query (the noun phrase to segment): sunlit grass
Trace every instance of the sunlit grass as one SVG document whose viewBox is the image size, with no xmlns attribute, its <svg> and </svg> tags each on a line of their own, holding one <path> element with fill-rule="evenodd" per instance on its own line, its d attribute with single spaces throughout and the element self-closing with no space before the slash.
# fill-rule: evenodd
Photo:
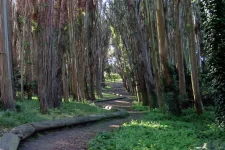
<svg viewBox="0 0 225 150">
<path fill-rule="evenodd" d="M 108 83 L 112 83 L 113 82 L 118 83 L 116 82 L 121 83 L 122 81 L 122 79 L 106 79 L 105 82 Z"/>
<path fill-rule="evenodd" d="M 210 109 L 201 116 L 197 116 L 195 109 L 189 109 L 184 111 L 183 116 L 177 117 L 167 114 L 163 114 L 160 110 L 156 109 L 147 112 L 141 120 L 134 120 L 129 123 L 124 124 L 121 129 L 115 132 L 107 133 L 102 133 L 97 136 L 94 140 L 90 142 L 90 150 L 103 149 L 117 149 L 121 150 L 125 149 L 140 150 L 148 150 L 146 149 L 155 150 L 183 150 L 196 149 L 196 147 L 206 147 L 209 149 L 225 149 L 225 135 L 223 131 L 217 127 L 214 121 L 214 110 Z M 142 110 L 146 111 L 146 108 L 142 108 Z M 136 108 L 138 107 L 136 104 Z"/>
<path fill-rule="evenodd" d="M 104 100 L 116 98 L 119 96 L 112 94 L 103 92 L 102 95 L 104 96 L 101 98 L 96 96 L 96 100 Z"/>
<path fill-rule="evenodd" d="M 122 82 L 122 80 L 119 74 L 113 73 L 111 73 L 110 76 L 107 74 L 105 74 L 105 81 L 106 83 L 113 82 Z"/>
</svg>

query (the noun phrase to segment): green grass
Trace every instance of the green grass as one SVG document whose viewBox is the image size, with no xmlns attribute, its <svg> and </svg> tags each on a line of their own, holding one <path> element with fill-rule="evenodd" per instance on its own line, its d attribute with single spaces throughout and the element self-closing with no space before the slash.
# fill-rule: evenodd
<svg viewBox="0 0 225 150">
<path fill-rule="evenodd" d="M 129 123 L 125 124 L 117 131 L 107 133 L 103 133 L 99 134 L 96 138 L 89 143 L 89 149 L 92 150 L 108 149 L 123 150 L 182 150 L 196 149 L 196 147 L 201 147 L 205 146 L 209 149 L 213 149 L 217 150 L 221 149 L 225 149 L 225 135 L 223 131 L 218 128 L 214 122 L 214 111 L 211 107 L 202 116 L 198 116 L 194 109 L 189 109 L 184 111 L 183 116 L 179 117 L 172 116 L 168 114 L 164 114 L 157 110 L 152 110 L 147 112 L 141 120 L 137 121 L 132 121 Z M 146 107 L 141 109 L 144 111 L 147 111 Z M 135 107 L 139 109 L 137 105 Z"/>
<path fill-rule="evenodd" d="M 61 108 L 59 109 L 51 109 L 48 114 L 42 114 L 40 113 L 39 104 L 38 100 L 28 100 L 24 101 L 21 101 L 16 103 L 21 107 L 21 112 L 0 111 L 0 128 L 2 129 L 6 128 L 10 128 L 23 124 L 48 120 L 52 120 L 61 119 L 65 118 L 78 116 L 82 115 L 84 116 L 92 114 L 96 114 L 103 113 L 107 112 L 107 111 L 94 105 L 94 104 L 86 102 L 71 102 L 63 103 Z"/>
<path fill-rule="evenodd" d="M 150 108 L 147 106 L 143 106 L 141 102 L 140 104 L 136 99 L 133 103 L 132 108 L 138 111 L 146 112 L 150 111 Z"/>
<path fill-rule="evenodd" d="M 103 97 L 101 98 L 96 95 L 96 100 L 104 100 L 116 98 L 119 96 L 117 95 L 115 95 L 108 92 L 113 88 L 111 86 L 107 85 L 105 86 L 107 87 L 102 88 L 102 93 Z"/>
<path fill-rule="evenodd" d="M 111 82 L 121 82 L 122 80 L 119 74 L 113 73 L 112 72 L 110 76 L 106 75 L 105 74 L 105 79 L 106 83 Z"/>
<path fill-rule="evenodd" d="M 116 98 L 119 96 L 108 93 L 104 92 L 102 93 L 103 97 L 102 98 L 98 97 L 96 97 L 96 100 L 104 100 Z"/>
</svg>

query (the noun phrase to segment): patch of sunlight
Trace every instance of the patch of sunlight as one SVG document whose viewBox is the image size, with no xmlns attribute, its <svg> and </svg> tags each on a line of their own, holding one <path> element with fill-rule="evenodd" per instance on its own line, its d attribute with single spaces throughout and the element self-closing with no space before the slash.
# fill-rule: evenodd
<svg viewBox="0 0 225 150">
<path fill-rule="evenodd" d="M 210 124 L 209 124 L 206 126 L 210 128 L 208 129 L 211 129 L 213 131 L 217 131 L 218 129 L 217 125 L 214 123 Z"/>
<path fill-rule="evenodd" d="M 158 122 L 154 122 L 144 121 L 139 122 L 141 121 L 132 120 L 129 124 L 127 123 L 126 123 L 123 125 L 127 127 L 132 126 L 141 126 L 149 128 L 161 129 L 165 129 L 169 127 L 168 125 L 163 125 Z"/>
<path fill-rule="evenodd" d="M 36 96 L 34 96 L 33 95 L 32 100 L 38 100 L 38 97 Z"/>
</svg>

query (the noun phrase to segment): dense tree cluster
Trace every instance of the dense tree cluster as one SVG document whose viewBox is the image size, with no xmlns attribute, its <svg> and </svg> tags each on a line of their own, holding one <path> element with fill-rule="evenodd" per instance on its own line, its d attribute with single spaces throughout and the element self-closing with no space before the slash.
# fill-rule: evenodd
<svg viewBox="0 0 225 150">
<path fill-rule="evenodd" d="M 103 78 L 104 66 L 107 59 L 107 51 L 109 44 L 109 38 L 110 34 L 109 25 L 103 16 L 103 4 L 101 0 L 37 0 L 19 0 L 15 1 L 8 1 L 3 3 L 4 11 L 8 12 L 7 16 L 1 11 L 2 23 L 8 21 L 8 28 L 1 26 L 1 33 L 7 32 L 7 37 L 1 36 L 3 44 L 8 44 L 9 48 L 5 49 L 13 54 L 7 54 L 7 58 L 1 55 L 5 59 L 1 59 L 1 65 L 8 65 L 6 69 L 2 67 L 0 72 L 5 72 L 9 68 L 8 72 L 14 75 L 14 80 L 4 80 L 11 74 L 3 74 L 1 85 L 3 102 L 9 102 L 9 99 L 14 99 L 19 96 L 23 101 L 26 97 L 31 100 L 33 94 L 38 95 L 41 110 L 44 114 L 50 108 L 60 107 L 63 99 L 67 102 L 71 94 L 74 100 L 80 101 L 86 99 L 95 100 L 95 90 L 98 97 L 102 96 L 101 88 Z M 6 88 L 6 84 L 14 88 L 10 98 L 9 93 Z M 14 105 L 4 104 L 5 109 L 14 109 Z M 1 50 L 4 49 L 2 44 Z M 6 60 L 10 62 L 6 64 Z M 4 42 L 4 39 L 9 40 Z M 11 58 L 13 63 L 11 64 Z"/>
<path fill-rule="evenodd" d="M 182 115 L 182 109 L 194 106 L 199 115 L 204 112 L 202 92 L 202 81 L 200 75 L 207 71 L 213 86 L 217 110 L 217 120 L 223 127 L 224 119 L 224 96 L 224 51 L 225 44 L 224 31 L 225 27 L 224 22 L 224 0 L 194 0 L 176 0 L 172 1 L 166 0 L 104 0 L 16 0 L 12 1 L 2 0 L 0 4 L 0 52 L 0 72 L 1 98 L 5 109 L 15 110 L 14 100 L 20 97 L 23 101 L 26 97 L 31 100 L 33 94 L 38 95 L 41 110 L 44 114 L 49 108 L 61 107 L 62 100 L 67 101 L 72 96 L 74 100 L 80 101 L 85 99 L 94 100 L 96 96 L 102 97 L 102 88 L 104 81 L 104 72 L 110 72 L 110 64 L 114 67 L 116 71 L 120 75 L 127 90 L 137 96 L 138 101 L 151 108 L 161 108 L 164 112 L 168 111 L 176 115 Z M 109 51 L 110 47 L 113 52 Z M 108 64 L 111 59 L 112 63 Z"/>
<path fill-rule="evenodd" d="M 113 41 L 116 50 L 115 54 L 117 58 L 119 72 L 128 90 L 135 92 L 139 101 L 153 108 L 159 107 L 178 115 L 182 113 L 181 108 L 185 108 L 194 104 L 199 115 L 203 112 L 203 105 L 201 99 L 199 86 L 198 71 L 202 69 L 202 62 L 200 58 L 202 54 L 202 46 L 201 48 L 202 37 L 199 26 L 200 22 L 199 6 L 197 1 L 191 5 L 191 1 L 161 1 L 137 1 L 133 0 L 125 1 L 120 0 L 116 1 L 110 1 L 107 16 L 113 29 Z"/>
</svg>

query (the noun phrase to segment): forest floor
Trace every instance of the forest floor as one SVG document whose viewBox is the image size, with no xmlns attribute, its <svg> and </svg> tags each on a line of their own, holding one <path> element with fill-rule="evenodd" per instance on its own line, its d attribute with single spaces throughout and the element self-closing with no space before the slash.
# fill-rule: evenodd
<svg viewBox="0 0 225 150">
<path fill-rule="evenodd" d="M 19 147 L 19 150 L 84 150 L 88 149 L 88 145 L 89 141 L 95 137 L 98 133 L 104 132 L 108 132 L 119 129 L 119 128 L 122 124 L 126 122 L 131 122 L 129 121 L 139 119 L 142 117 L 142 113 L 136 111 L 132 109 L 132 103 L 134 99 L 134 97 L 129 94 L 125 89 L 122 82 L 116 82 L 114 83 L 109 83 L 112 88 L 107 91 L 108 92 L 117 93 L 123 96 L 124 96 L 128 97 L 126 99 L 110 101 L 98 103 L 98 105 L 100 105 L 104 107 L 107 106 L 111 106 L 114 108 L 120 108 L 124 109 L 128 111 L 130 115 L 128 117 L 119 119 L 105 120 L 105 121 L 88 124 L 67 128 L 45 132 L 39 133 L 29 138 L 22 142 L 21 143 Z"/>
</svg>

